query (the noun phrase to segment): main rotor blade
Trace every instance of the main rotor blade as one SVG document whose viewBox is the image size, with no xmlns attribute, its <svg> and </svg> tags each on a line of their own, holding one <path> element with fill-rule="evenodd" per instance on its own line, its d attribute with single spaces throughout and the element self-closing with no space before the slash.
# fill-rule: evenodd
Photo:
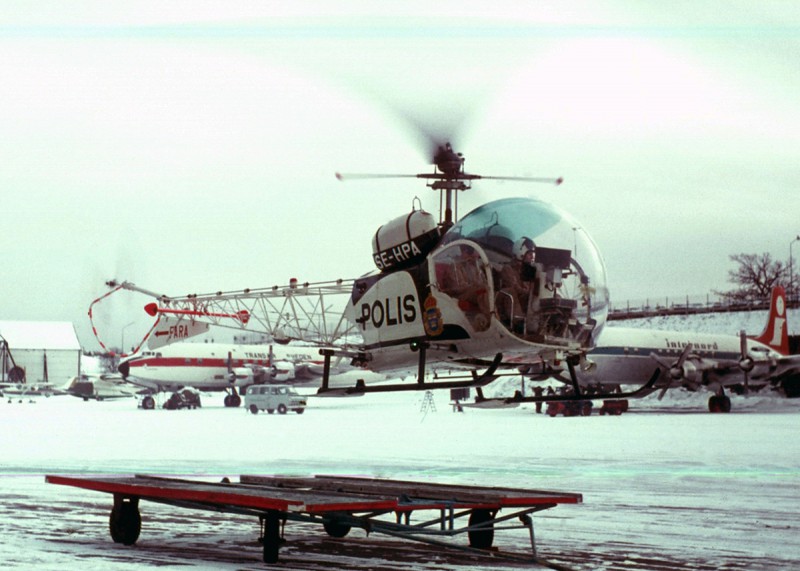
<svg viewBox="0 0 800 571">
<path fill-rule="evenodd" d="M 559 185 L 563 183 L 563 177 L 554 178 L 542 177 L 523 177 L 501 176 L 493 176 L 471 175 L 470 176 L 476 179 L 493 180 L 519 181 L 526 182 L 538 182 Z"/>
<path fill-rule="evenodd" d="M 405 174 L 390 174 L 368 173 L 344 173 L 336 172 L 335 175 L 339 181 L 366 179 L 379 179 L 402 178 L 419 178 L 419 175 Z"/>
<path fill-rule="evenodd" d="M 467 119 L 472 113 L 471 109 L 462 109 L 460 113 L 453 113 L 453 108 L 447 113 L 438 113 L 433 116 L 421 115 L 409 109 L 402 109 L 396 107 L 392 110 L 402 118 L 414 129 L 415 133 L 424 147 L 425 156 L 431 164 L 436 164 L 435 158 L 440 149 L 446 145 L 456 146 L 459 131 L 461 131 Z"/>
<path fill-rule="evenodd" d="M 548 177 L 522 177 L 500 176 L 487 176 L 465 173 L 461 173 L 455 176 L 447 176 L 442 173 L 399 174 L 365 173 L 344 173 L 336 172 L 335 175 L 339 181 L 356 180 L 383 179 L 412 178 L 425 179 L 468 180 L 494 180 L 507 181 L 530 182 L 559 185 L 563 183 L 563 177 L 554 178 Z"/>
</svg>

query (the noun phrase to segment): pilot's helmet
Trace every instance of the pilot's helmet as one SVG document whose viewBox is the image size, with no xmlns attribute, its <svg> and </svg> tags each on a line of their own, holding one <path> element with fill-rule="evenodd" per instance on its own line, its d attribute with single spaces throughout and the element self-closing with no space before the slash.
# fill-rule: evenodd
<svg viewBox="0 0 800 571">
<path fill-rule="evenodd" d="M 533 253 L 535 248 L 533 240 L 528 237 L 520 237 L 514 244 L 512 250 L 513 257 L 518 260 L 523 261 L 527 253 Z"/>
</svg>

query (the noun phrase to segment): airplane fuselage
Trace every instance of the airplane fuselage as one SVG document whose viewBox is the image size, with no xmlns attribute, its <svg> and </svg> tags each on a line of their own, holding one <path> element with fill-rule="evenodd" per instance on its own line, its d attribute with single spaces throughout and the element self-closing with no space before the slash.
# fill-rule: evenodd
<svg viewBox="0 0 800 571">
<path fill-rule="evenodd" d="M 267 371 L 269 380 L 283 382 L 293 379 L 296 373 L 293 363 L 286 361 L 270 360 L 270 345 L 246 345 L 203 343 L 176 343 L 153 350 L 147 350 L 128 358 L 120 364 L 120 371 L 130 382 L 156 390 L 176 390 L 185 386 L 210 391 L 244 387 L 259 381 L 259 371 Z M 310 363 L 319 362 L 321 358 L 313 348 L 292 348 L 293 356 Z"/>
<path fill-rule="evenodd" d="M 691 356 L 688 361 L 695 364 L 697 371 L 694 376 L 678 380 L 678 384 L 695 388 L 704 385 L 729 386 L 743 384 L 745 372 L 737 365 L 742 358 L 740 336 L 677 331 L 640 329 L 620 327 L 607 327 L 599 339 L 597 345 L 586 357 L 595 366 L 588 370 L 577 369 L 578 382 L 583 385 L 602 384 L 645 385 L 660 367 L 654 355 L 663 361 L 676 362 L 687 346 L 691 344 Z M 754 367 L 750 373 L 750 380 L 755 381 L 763 380 L 770 373 L 770 360 L 780 356 L 769 347 L 752 339 L 746 339 L 747 355 L 754 359 Z M 656 383 L 662 387 L 668 376 L 668 372 L 662 372 L 663 379 Z M 717 365 L 713 370 L 705 369 L 712 364 Z"/>
</svg>

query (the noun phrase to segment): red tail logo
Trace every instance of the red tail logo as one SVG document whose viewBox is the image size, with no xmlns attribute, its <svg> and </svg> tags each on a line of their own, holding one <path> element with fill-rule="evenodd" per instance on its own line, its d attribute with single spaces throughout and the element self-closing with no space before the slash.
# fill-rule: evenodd
<svg viewBox="0 0 800 571">
<path fill-rule="evenodd" d="M 789 355 L 788 329 L 786 315 L 786 302 L 784 289 L 780 286 L 776 286 L 772 291 L 772 295 L 768 320 L 765 328 L 760 335 L 753 339 L 769 346 L 776 351 L 784 355 Z"/>
</svg>

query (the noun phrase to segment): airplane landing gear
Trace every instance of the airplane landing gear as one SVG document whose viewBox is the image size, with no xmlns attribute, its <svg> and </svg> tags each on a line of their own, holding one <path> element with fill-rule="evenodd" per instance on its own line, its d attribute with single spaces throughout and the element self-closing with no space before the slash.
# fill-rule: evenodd
<svg viewBox="0 0 800 571">
<path fill-rule="evenodd" d="M 226 395 L 224 399 L 224 407 L 239 407 L 242 401 L 240 396 L 234 387 L 231 390 L 231 394 Z"/>
<path fill-rule="evenodd" d="M 731 411 L 731 400 L 727 395 L 721 394 L 719 395 L 712 395 L 709 399 L 708 404 L 709 412 L 714 413 L 727 413 Z"/>
</svg>

